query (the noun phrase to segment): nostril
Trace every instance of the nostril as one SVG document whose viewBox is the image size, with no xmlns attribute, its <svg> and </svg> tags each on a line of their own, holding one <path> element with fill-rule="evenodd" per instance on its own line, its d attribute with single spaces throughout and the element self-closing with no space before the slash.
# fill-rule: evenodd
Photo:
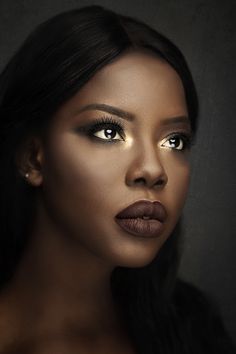
<svg viewBox="0 0 236 354">
<path fill-rule="evenodd" d="M 158 179 L 156 183 L 154 184 L 158 186 L 165 184 L 163 183 L 165 183 L 164 179 Z"/>
<path fill-rule="evenodd" d="M 144 185 L 146 183 L 144 178 L 142 177 L 138 178 L 135 180 L 136 185 L 137 184 Z"/>
<path fill-rule="evenodd" d="M 135 179 L 134 184 L 143 186 L 144 185 L 154 185 L 152 186 L 157 187 L 164 186 L 165 184 L 165 179 L 163 178 L 158 178 L 154 183 L 153 181 L 149 183 L 148 180 L 143 177 L 140 177 Z"/>
</svg>

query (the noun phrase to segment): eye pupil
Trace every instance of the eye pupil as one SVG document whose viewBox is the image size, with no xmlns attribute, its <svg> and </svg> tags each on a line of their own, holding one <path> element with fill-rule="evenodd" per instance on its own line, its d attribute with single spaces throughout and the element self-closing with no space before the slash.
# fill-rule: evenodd
<svg viewBox="0 0 236 354">
<path fill-rule="evenodd" d="M 105 129 L 105 136 L 110 139 L 114 138 L 116 134 L 116 132 L 112 129 Z"/>
<path fill-rule="evenodd" d="M 170 138 L 170 143 L 172 147 L 178 147 L 180 143 L 180 138 L 176 137 L 172 138 Z"/>
</svg>

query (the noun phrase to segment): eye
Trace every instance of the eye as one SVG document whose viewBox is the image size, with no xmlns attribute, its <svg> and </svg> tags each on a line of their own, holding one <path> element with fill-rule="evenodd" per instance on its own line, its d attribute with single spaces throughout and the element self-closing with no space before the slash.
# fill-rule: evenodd
<svg viewBox="0 0 236 354">
<path fill-rule="evenodd" d="M 124 141 L 124 128 L 122 124 L 111 117 L 101 117 L 103 118 L 96 119 L 91 123 L 85 126 L 78 128 L 77 131 L 79 131 L 87 135 L 89 138 L 104 143 L 115 143 L 120 141 Z"/>
<path fill-rule="evenodd" d="M 171 149 L 182 151 L 190 148 L 191 144 L 191 137 L 185 133 L 174 133 L 166 139 L 165 138 L 164 142 L 160 145 Z"/>
<path fill-rule="evenodd" d="M 118 130 L 116 126 L 109 124 L 109 126 L 103 128 L 98 130 L 96 133 L 96 130 L 93 134 L 94 136 L 100 138 L 98 139 L 109 140 L 123 140 L 123 139 L 117 130 Z"/>
</svg>

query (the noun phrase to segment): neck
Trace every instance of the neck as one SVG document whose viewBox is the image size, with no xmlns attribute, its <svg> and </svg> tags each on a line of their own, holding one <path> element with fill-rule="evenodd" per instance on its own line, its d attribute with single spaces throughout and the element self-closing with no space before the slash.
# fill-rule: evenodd
<svg viewBox="0 0 236 354">
<path fill-rule="evenodd" d="M 76 242 L 63 235 L 51 221 L 44 209 L 40 207 L 34 226 L 30 242 L 21 263 L 8 291 L 15 307 L 22 313 L 21 317 L 30 323 L 31 317 L 36 325 L 38 333 L 64 333 L 69 331 L 78 332 L 97 332 L 120 327 L 120 319 L 112 298 L 110 287 L 110 278 L 113 267 L 109 265 Z"/>
</svg>

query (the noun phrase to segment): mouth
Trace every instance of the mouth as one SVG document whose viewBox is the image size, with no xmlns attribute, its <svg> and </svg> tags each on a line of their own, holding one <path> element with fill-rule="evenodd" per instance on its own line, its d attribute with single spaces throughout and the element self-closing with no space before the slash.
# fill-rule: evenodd
<svg viewBox="0 0 236 354">
<path fill-rule="evenodd" d="M 116 223 L 125 231 L 133 235 L 141 237 L 151 238 L 155 238 L 160 236 L 163 228 L 163 223 L 167 217 L 167 213 L 165 208 L 160 202 L 156 201 L 153 202 L 145 200 L 141 200 L 129 206 L 117 214 L 115 218 Z"/>
</svg>

